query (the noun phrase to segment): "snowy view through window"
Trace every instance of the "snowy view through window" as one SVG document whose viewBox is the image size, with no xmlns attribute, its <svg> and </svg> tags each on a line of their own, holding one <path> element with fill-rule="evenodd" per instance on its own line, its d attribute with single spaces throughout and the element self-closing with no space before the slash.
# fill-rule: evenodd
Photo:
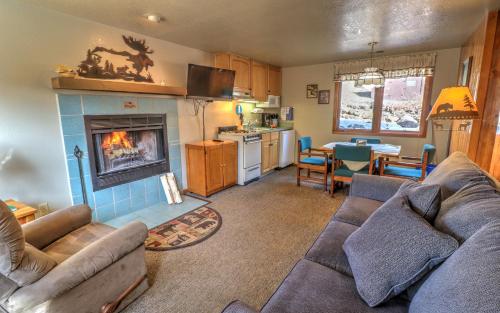
<svg viewBox="0 0 500 313">
<path fill-rule="evenodd" d="M 380 131 L 403 131 L 418 132 L 420 129 L 420 123 L 425 82 L 425 78 L 419 77 L 410 77 L 406 78 L 386 79 L 384 90 L 381 117 Z M 355 87 L 354 81 L 347 81 L 342 83 L 341 98 L 340 129 L 352 129 L 371 130 L 375 95 L 375 89 L 368 89 L 361 87 Z"/>
<path fill-rule="evenodd" d="M 372 129 L 373 109 L 374 103 L 375 89 L 368 89 L 361 87 L 355 87 L 355 81 L 346 81 L 342 82 L 341 93 L 340 129 L 361 129 L 370 130 Z"/>
</svg>

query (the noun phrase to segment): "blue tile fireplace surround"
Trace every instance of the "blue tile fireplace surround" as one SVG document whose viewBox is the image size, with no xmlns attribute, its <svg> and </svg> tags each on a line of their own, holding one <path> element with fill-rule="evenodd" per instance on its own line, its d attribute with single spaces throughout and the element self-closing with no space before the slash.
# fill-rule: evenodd
<svg viewBox="0 0 500 313">
<path fill-rule="evenodd" d="M 167 114 L 168 153 L 169 152 L 170 171 L 174 173 L 178 182 L 182 182 L 181 159 L 177 107 L 177 102 L 175 98 L 162 98 L 158 97 L 95 95 L 84 94 L 80 95 L 74 94 L 57 94 L 62 133 L 67 164 L 67 169 L 70 185 L 73 204 L 83 204 L 83 199 L 79 173 L 78 162 L 73 153 L 76 144 L 85 153 L 82 162 L 85 182 L 89 205 L 93 210 L 93 219 L 100 222 L 105 222 L 166 201 L 164 193 L 158 175 L 93 192 L 92 183 L 83 115 L 154 114 Z"/>
</svg>

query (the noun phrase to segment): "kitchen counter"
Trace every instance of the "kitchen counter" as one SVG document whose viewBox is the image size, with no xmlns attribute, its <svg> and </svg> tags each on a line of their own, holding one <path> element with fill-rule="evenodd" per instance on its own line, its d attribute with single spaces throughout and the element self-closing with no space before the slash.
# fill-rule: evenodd
<svg viewBox="0 0 500 313">
<path fill-rule="evenodd" d="M 271 128 L 257 127 L 259 128 L 255 128 L 255 131 L 259 133 L 264 133 L 277 132 L 289 130 L 294 129 L 292 128 L 284 128 L 286 127 L 280 128 L 281 127 L 275 128 Z"/>
</svg>

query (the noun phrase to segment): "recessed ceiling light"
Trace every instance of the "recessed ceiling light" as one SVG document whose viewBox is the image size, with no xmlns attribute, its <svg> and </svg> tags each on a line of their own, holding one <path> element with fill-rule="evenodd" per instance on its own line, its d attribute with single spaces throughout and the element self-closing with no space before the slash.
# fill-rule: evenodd
<svg viewBox="0 0 500 313">
<path fill-rule="evenodd" d="M 145 18 L 146 17 L 148 21 L 156 23 L 160 23 L 162 21 L 162 17 L 160 15 L 156 14 L 145 14 Z"/>
</svg>

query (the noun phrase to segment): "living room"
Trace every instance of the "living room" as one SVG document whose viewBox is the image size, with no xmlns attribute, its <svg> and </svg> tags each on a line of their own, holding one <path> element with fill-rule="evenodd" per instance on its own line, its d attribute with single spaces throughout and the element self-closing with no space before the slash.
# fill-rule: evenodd
<svg viewBox="0 0 500 313">
<path fill-rule="evenodd" d="M 500 1 L 438 1 L 407 4 L 397 1 L 369 2 L 245 1 L 237 4 L 229 1 L 102 1 L 24 0 L 3 2 L 0 14 L 4 43 L 0 55 L 4 61 L 0 78 L 0 191 L 2 259 L 0 266 L 0 312 L 498 312 L 500 307 L 499 237 L 500 207 L 498 184 L 500 177 Z M 406 236 L 399 234 L 397 224 L 408 229 Z M 470 260 L 470 252 L 487 257 Z M 472 212 L 459 203 L 466 203 L 480 213 Z"/>
</svg>

